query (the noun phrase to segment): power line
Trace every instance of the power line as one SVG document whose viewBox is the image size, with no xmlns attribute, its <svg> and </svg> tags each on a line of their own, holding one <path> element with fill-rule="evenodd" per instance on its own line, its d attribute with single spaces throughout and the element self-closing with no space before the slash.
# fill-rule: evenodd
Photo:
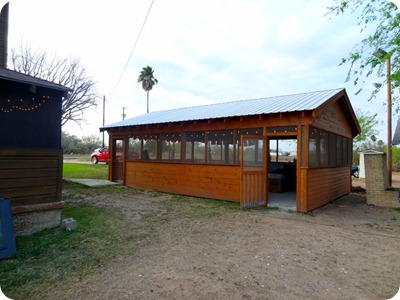
<svg viewBox="0 0 400 300">
<path fill-rule="evenodd" d="M 142 32 L 147 20 L 154 2 L 154 0 L 152 0 L 152 1 L 149 8 L 143 23 L 141 28 L 134 45 L 130 53 L 129 57 L 119 78 L 114 88 L 110 94 L 110 96 L 114 93 L 118 86 L 127 67 L 129 63 L 133 53 L 135 49 Z"/>
</svg>

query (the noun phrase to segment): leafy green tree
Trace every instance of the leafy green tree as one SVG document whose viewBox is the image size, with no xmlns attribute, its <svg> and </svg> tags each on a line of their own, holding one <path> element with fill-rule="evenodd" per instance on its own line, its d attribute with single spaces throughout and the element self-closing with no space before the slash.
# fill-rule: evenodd
<svg viewBox="0 0 400 300">
<path fill-rule="evenodd" d="M 102 140 L 98 136 L 94 135 L 90 135 L 88 136 L 83 136 L 81 139 L 82 144 L 85 150 L 85 153 L 89 153 L 93 152 L 94 149 L 99 148 L 100 148 L 102 144 Z"/>
<path fill-rule="evenodd" d="M 354 150 L 359 151 L 370 150 L 374 150 L 383 151 L 383 141 L 377 141 L 376 136 L 379 132 L 377 128 L 382 122 L 377 119 L 377 115 L 376 113 L 372 115 L 368 112 L 364 112 L 359 109 L 356 109 L 355 113 L 361 128 L 361 132 L 354 140 L 353 146 Z"/>
<path fill-rule="evenodd" d="M 154 76 L 154 70 L 149 66 L 145 66 L 141 71 L 138 77 L 137 82 L 142 84 L 142 88 L 147 92 L 147 113 L 149 113 L 149 91 L 152 90 L 153 86 L 158 83 L 158 81 Z"/>
<path fill-rule="evenodd" d="M 80 143 L 81 143 L 79 138 L 77 136 L 73 135 L 70 134 L 63 131 L 62 130 L 61 139 L 61 146 L 63 150 L 63 153 L 69 154 L 74 153 L 81 153 Z"/>
<path fill-rule="evenodd" d="M 374 89 L 369 99 L 370 100 L 374 99 L 381 89 L 385 87 L 387 83 L 387 78 L 386 65 L 382 62 L 390 58 L 391 60 L 391 74 L 390 78 L 392 87 L 392 97 L 393 103 L 397 103 L 396 111 L 399 111 L 399 92 L 397 88 L 400 86 L 400 59 L 399 55 L 400 47 L 400 12 L 396 5 L 387 0 L 333 0 L 333 5 L 329 7 L 327 15 L 333 15 L 337 16 L 342 14 L 349 13 L 357 16 L 357 24 L 360 28 L 362 38 L 360 42 L 354 46 L 353 50 L 348 54 L 347 58 L 342 58 L 341 65 L 346 64 L 350 65 L 346 80 L 346 82 L 353 78 L 355 86 L 360 86 L 356 94 L 361 92 L 366 79 L 371 76 L 377 80 L 374 84 Z M 379 48 L 385 50 L 388 54 L 380 59 L 374 56 L 373 52 Z"/>
<path fill-rule="evenodd" d="M 95 148 L 101 148 L 102 142 L 100 138 L 94 135 L 88 136 L 83 136 L 81 139 L 74 135 L 72 135 L 63 131 L 61 137 L 61 146 L 63 150 L 63 153 L 68 154 L 72 153 L 77 154 L 87 154 L 92 153 Z"/>
<path fill-rule="evenodd" d="M 396 146 L 393 146 L 392 149 L 392 155 L 393 171 L 398 172 L 400 171 L 400 148 Z"/>
</svg>

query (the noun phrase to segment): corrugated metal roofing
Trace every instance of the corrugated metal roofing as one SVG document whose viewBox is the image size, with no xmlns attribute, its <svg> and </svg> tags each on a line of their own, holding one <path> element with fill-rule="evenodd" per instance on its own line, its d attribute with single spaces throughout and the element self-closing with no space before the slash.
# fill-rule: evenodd
<svg viewBox="0 0 400 300">
<path fill-rule="evenodd" d="M 5 80 L 17 82 L 44 87 L 47 88 L 67 92 L 65 91 L 70 91 L 71 89 L 61 85 L 51 82 L 38 78 L 27 75 L 16 71 L 3 68 L 0 68 L 0 79 Z"/>
<path fill-rule="evenodd" d="M 225 118 L 229 117 L 242 116 L 288 112 L 314 110 L 343 90 L 343 88 L 289 95 L 238 101 L 199 106 L 153 112 L 101 127 L 101 131 L 111 128 L 153 124 L 199 120 L 206 119 Z"/>
</svg>

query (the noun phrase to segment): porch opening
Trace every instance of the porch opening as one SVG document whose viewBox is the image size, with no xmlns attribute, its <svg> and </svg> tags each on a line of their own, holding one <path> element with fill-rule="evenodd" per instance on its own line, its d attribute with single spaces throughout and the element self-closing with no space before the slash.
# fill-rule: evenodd
<svg viewBox="0 0 400 300">
<path fill-rule="evenodd" d="M 296 211 L 296 191 L 297 169 L 297 138 L 293 137 L 283 137 L 269 137 L 269 144 L 268 183 L 268 207 L 278 207 L 283 209 Z"/>
</svg>

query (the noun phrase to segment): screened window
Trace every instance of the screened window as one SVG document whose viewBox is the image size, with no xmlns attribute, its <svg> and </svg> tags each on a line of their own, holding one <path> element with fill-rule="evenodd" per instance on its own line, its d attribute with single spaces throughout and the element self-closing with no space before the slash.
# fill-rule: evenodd
<svg viewBox="0 0 400 300">
<path fill-rule="evenodd" d="M 320 166 L 327 166 L 328 164 L 328 133 L 324 132 L 325 131 L 320 131 L 319 134 L 319 162 Z"/>
<path fill-rule="evenodd" d="M 301 166 L 304 167 L 306 166 L 306 150 L 307 146 L 306 139 L 306 128 L 303 124 L 301 127 Z"/>
<path fill-rule="evenodd" d="M 316 129 L 310 128 L 309 141 L 309 166 L 317 166 L 317 146 L 318 132 Z"/>
<path fill-rule="evenodd" d="M 337 136 L 336 151 L 336 165 L 340 166 L 341 164 L 342 166 L 342 162 L 343 152 L 342 154 L 343 148 L 343 138 L 341 136 Z"/>
<path fill-rule="evenodd" d="M 233 130 L 218 130 L 214 131 L 208 131 L 207 148 L 207 163 L 228 164 L 233 164 L 233 153 L 234 149 L 233 140 Z"/>
<path fill-rule="evenodd" d="M 181 151 L 181 133 L 177 132 L 172 132 L 174 133 L 166 133 L 162 135 L 161 144 L 162 151 L 161 152 L 161 159 L 164 160 L 179 160 L 182 158 L 180 157 Z"/>
<path fill-rule="evenodd" d="M 238 164 L 240 163 L 240 150 L 241 144 L 240 146 L 241 140 L 241 136 L 244 135 L 249 135 L 262 136 L 263 134 L 263 128 L 246 128 L 244 129 L 236 129 L 235 132 L 235 149 L 236 153 L 235 158 L 235 163 Z"/>
<path fill-rule="evenodd" d="M 263 156 L 265 144 L 264 145 L 264 141 L 261 137 L 261 139 L 245 139 L 245 145 L 243 145 L 244 149 L 243 150 L 244 159 L 243 160 L 244 165 L 243 165 L 245 169 L 250 170 L 254 168 L 255 167 L 262 168 L 263 166 Z"/>
<path fill-rule="evenodd" d="M 117 139 L 115 140 L 114 141 L 114 150 L 115 148 L 114 155 L 114 160 L 123 160 L 124 156 L 124 139 Z"/>
<path fill-rule="evenodd" d="M 318 166 L 345 166 L 351 164 L 352 156 L 352 139 L 351 139 L 330 133 L 314 128 L 310 128 L 309 141 L 309 167 Z"/>
<path fill-rule="evenodd" d="M 342 152 L 343 154 L 342 161 L 342 165 L 343 165 L 347 164 L 348 160 L 348 146 L 347 139 L 345 138 L 343 138 L 343 140 L 342 144 L 343 148 Z"/>
<path fill-rule="evenodd" d="M 337 136 L 334 134 L 330 133 L 329 136 L 329 149 L 328 153 L 329 153 L 328 157 L 329 163 L 330 166 L 334 166 L 337 164 L 336 161 L 337 152 L 336 149 L 336 144 Z"/>
<path fill-rule="evenodd" d="M 347 139 L 348 145 L 348 159 L 347 164 L 350 165 L 353 163 L 353 153 L 352 149 L 353 145 L 353 140 L 351 139 Z"/>
<path fill-rule="evenodd" d="M 183 155 L 183 160 L 188 162 L 192 162 L 205 163 L 205 131 L 193 131 L 191 132 L 184 132 L 183 135 L 182 151 Z"/>
<path fill-rule="evenodd" d="M 127 159 L 130 160 L 140 160 L 141 158 L 141 139 L 137 136 L 133 137 L 129 137 L 128 144 L 128 148 Z"/>
<path fill-rule="evenodd" d="M 157 158 L 157 152 L 158 154 L 157 147 L 158 135 L 156 134 L 152 134 L 154 135 L 145 135 L 143 138 L 143 148 L 141 158 L 144 160 L 156 160 Z"/>
<path fill-rule="evenodd" d="M 348 165 L 352 164 L 352 140 L 347 138 L 344 138 L 343 145 L 343 150 L 344 156 L 343 163 L 344 165 Z"/>
</svg>

